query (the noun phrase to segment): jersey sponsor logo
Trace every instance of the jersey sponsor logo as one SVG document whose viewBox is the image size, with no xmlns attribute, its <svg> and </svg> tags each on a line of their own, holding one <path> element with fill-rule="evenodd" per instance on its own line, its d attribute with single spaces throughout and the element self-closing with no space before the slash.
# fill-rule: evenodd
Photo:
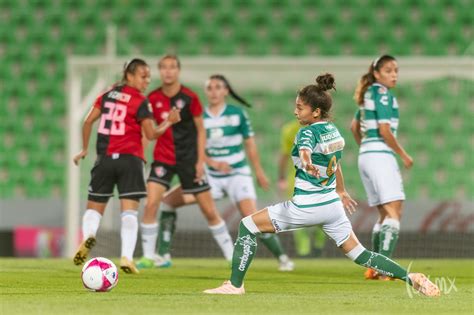
<svg viewBox="0 0 474 315">
<path fill-rule="evenodd" d="M 326 130 L 330 130 L 329 131 L 336 129 L 335 128 L 333 125 L 328 124 L 327 126 L 326 124 L 326 128 L 325 126 Z"/>
<path fill-rule="evenodd" d="M 211 139 L 215 139 L 220 138 L 224 136 L 224 132 L 222 128 L 211 128 L 209 132 L 209 138 Z"/>
<path fill-rule="evenodd" d="M 108 93 L 107 97 L 118 100 L 122 102 L 126 102 L 127 103 L 130 101 L 131 97 L 131 95 L 124 93 L 116 91 L 112 91 Z"/>
<path fill-rule="evenodd" d="M 322 142 L 328 142 L 341 136 L 337 130 L 331 132 L 319 135 Z"/>
<path fill-rule="evenodd" d="M 378 92 L 380 94 L 386 94 L 387 93 L 387 89 L 384 87 L 379 87 Z"/>
<path fill-rule="evenodd" d="M 238 115 L 229 115 L 231 116 L 227 116 L 225 120 L 226 120 L 225 124 L 231 126 L 238 126 L 240 123 L 240 119 Z"/>
<path fill-rule="evenodd" d="M 206 150 L 209 155 L 228 155 L 230 154 L 230 150 L 228 149 L 219 149 L 211 148 Z"/>
<path fill-rule="evenodd" d="M 175 106 L 179 109 L 183 109 L 185 106 L 186 105 L 184 100 L 182 99 L 178 99 L 177 101 L 176 99 Z"/>
<path fill-rule="evenodd" d="M 163 107 L 163 103 L 161 102 L 157 102 L 155 105 L 156 108 L 162 108 Z"/>
<path fill-rule="evenodd" d="M 388 95 L 383 95 L 382 97 L 381 95 L 380 102 L 380 103 L 386 106 L 388 106 Z"/>
<path fill-rule="evenodd" d="M 341 140 L 324 146 L 323 148 L 323 152 L 324 154 L 328 154 L 343 150 L 345 143 L 343 139 L 341 139 Z"/>
<path fill-rule="evenodd" d="M 154 168 L 155 174 L 159 177 L 164 177 L 166 175 L 167 171 L 163 166 L 159 166 Z"/>
</svg>

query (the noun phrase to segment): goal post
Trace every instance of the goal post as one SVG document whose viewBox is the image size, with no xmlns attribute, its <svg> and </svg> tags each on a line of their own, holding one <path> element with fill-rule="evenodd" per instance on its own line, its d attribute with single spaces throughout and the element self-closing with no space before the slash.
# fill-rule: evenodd
<svg viewBox="0 0 474 315">
<path fill-rule="evenodd" d="M 238 90 L 261 90 L 270 93 L 283 90 L 294 89 L 314 81 L 317 74 L 328 71 L 335 75 L 338 87 L 353 89 L 358 79 L 367 69 L 370 63 L 370 57 L 278 57 L 274 56 L 264 57 L 224 57 L 199 56 L 180 58 L 183 65 L 181 80 L 187 84 L 194 86 L 202 86 L 209 75 L 216 73 L 226 74 Z M 68 129 L 67 138 L 67 187 L 65 224 L 66 238 L 64 254 L 69 258 L 73 255 L 78 242 L 82 205 L 85 200 L 81 190 L 86 189 L 80 179 L 88 172 L 86 163 L 77 168 L 72 162 L 72 158 L 82 147 L 81 122 L 96 97 L 109 86 L 118 80 L 123 64 L 134 57 L 117 57 L 108 55 L 91 57 L 81 56 L 70 56 L 67 60 Z M 398 59 L 402 69 L 400 74 L 402 82 L 421 81 L 449 76 L 474 80 L 474 59 L 470 57 L 403 57 Z M 142 56 L 150 65 L 153 79 L 158 77 L 156 64 L 160 56 Z M 91 137 L 88 160 L 93 161 L 95 154 L 94 143 Z"/>
</svg>

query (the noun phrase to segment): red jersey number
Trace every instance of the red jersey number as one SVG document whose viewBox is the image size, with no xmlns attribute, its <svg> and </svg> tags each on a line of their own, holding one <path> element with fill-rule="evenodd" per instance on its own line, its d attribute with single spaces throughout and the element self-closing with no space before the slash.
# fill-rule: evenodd
<svg viewBox="0 0 474 315">
<path fill-rule="evenodd" d="M 127 106 L 121 104 L 117 104 L 112 102 L 105 102 L 104 107 L 109 109 L 108 112 L 101 115 L 101 119 L 99 127 L 98 132 L 105 135 L 115 135 L 119 136 L 125 134 L 125 119 L 127 112 Z M 112 121 L 110 129 L 106 127 L 106 121 Z"/>
</svg>

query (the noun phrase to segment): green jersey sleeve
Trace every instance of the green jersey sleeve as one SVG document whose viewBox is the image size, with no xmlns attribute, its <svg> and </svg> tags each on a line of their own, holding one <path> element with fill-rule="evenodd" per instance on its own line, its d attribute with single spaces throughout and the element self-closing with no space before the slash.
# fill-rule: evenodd
<svg viewBox="0 0 474 315">
<path fill-rule="evenodd" d="M 312 151 L 314 147 L 315 147 L 317 142 L 316 137 L 310 128 L 303 128 L 298 132 L 296 140 L 296 144 L 298 151 L 302 149 L 307 149 Z"/>
<path fill-rule="evenodd" d="M 376 115 L 378 123 L 390 123 L 392 114 L 392 103 L 393 101 L 391 96 L 386 88 L 381 86 L 373 86 L 374 91 L 372 93 L 375 106 Z"/>
<path fill-rule="evenodd" d="M 247 112 L 244 110 L 242 110 L 241 113 L 241 119 L 239 128 L 242 135 L 243 135 L 244 139 L 246 139 L 254 136 L 254 132 L 249 118 Z"/>
</svg>

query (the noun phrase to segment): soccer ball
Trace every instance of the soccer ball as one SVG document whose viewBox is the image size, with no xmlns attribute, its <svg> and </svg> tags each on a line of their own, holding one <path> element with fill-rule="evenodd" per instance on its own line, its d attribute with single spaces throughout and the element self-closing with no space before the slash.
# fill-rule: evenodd
<svg viewBox="0 0 474 315">
<path fill-rule="evenodd" d="M 86 262 L 82 270 L 81 276 L 83 284 L 85 288 L 91 291 L 100 292 L 104 292 L 109 291 L 117 285 L 118 281 L 118 273 L 117 268 L 113 262 L 108 259 L 101 257 L 96 257 Z"/>
</svg>

